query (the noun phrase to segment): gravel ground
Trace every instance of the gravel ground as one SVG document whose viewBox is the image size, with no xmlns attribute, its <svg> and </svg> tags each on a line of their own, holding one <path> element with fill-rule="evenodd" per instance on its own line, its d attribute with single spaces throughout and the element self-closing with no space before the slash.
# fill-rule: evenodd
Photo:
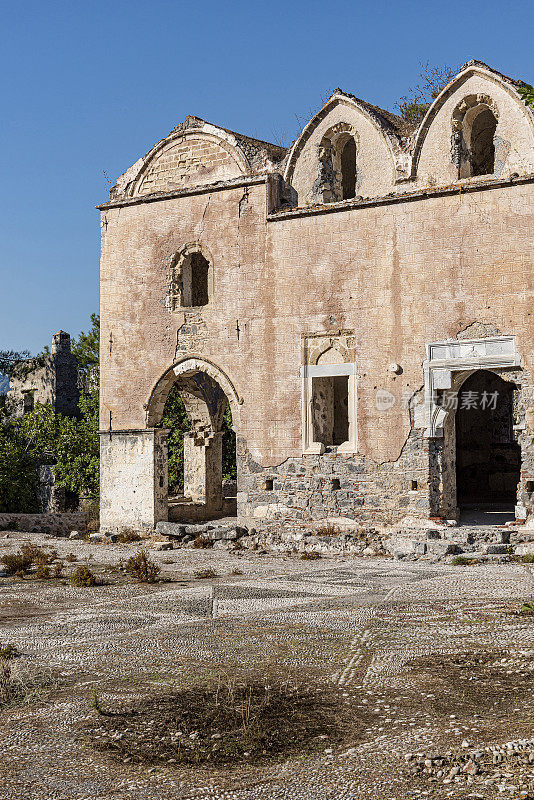
<svg viewBox="0 0 534 800">
<path fill-rule="evenodd" d="M 22 655 L 9 663 L 28 696 L 0 711 L 0 800 L 106 800 L 170 798 L 336 800 L 472 797 L 534 797 L 534 618 L 515 613 L 534 592 L 534 567 L 511 563 L 456 567 L 449 564 L 407 563 L 389 559 L 325 558 L 315 561 L 260 553 L 183 549 L 150 553 L 161 567 L 160 581 L 153 585 L 137 584 L 116 567 L 138 549 L 138 545 L 96 544 L 11 532 L 0 537 L 0 558 L 27 541 L 57 550 L 61 559 L 72 553 L 76 559 L 65 564 L 64 579 L 0 578 L 0 646 L 14 644 Z M 139 764 L 116 758 L 96 745 L 102 718 L 94 704 L 107 709 L 186 686 L 193 676 L 274 671 L 295 675 L 335 695 L 332 710 L 366 721 L 357 738 L 328 742 L 288 758 L 215 769 L 182 767 L 171 761 Z M 75 589 L 67 577 L 83 563 L 96 572 L 104 585 Z M 217 578 L 197 579 L 194 572 L 211 568 Z"/>
</svg>

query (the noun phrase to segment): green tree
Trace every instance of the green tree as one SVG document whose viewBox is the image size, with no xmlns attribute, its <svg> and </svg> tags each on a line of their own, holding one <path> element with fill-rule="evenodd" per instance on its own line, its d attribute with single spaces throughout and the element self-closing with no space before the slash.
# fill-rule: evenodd
<svg viewBox="0 0 534 800">
<path fill-rule="evenodd" d="M 19 362 L 29 358 L 30 354 L 29 351 L 0 350 L 0 373 L 10 376 L 13 372 L 14 369 Z"/>
<path fill-rule="evenodd" d="M 524 102 L 527 106 L 534 107 L 534 86 L 523 82 L 523 85 L 517 89 L 519 93 Z"/>
<path fill-rule="evenodd" d="M 58 485 L 82 498 L 94 500 L 99 497 L 99 413 L 98 388 L 89 393 L 81 395 L 79 402 L 80 418 L 59 416 L 57 437 L 55 445 L 55 473 Z"/>
<path fill-rule="evenodd" d="M 169 429 L 168 440 L 168 472 L 169 494 L 181 494 L 183 490 L 183 440 L 184 434 L 191 429 L 191 424 L 186 412 L 182 399 L 176 387 L 172 386 L 165 404 L 161 421 L 158 426 Z"/>
<path fill-rule="evenodd" d="M 54 447 L 57 433 L 57 420 L 51 406 L 38 405 L 34 410 L 23 417 L 13 419 L 3 416 L 0 422 L 0 512 L 23 512 L 30 513 L 38 510 L 38 475 L 37 468 L 39 463 L 49 459 Z"/>
<path fill-rule="evenodd" d="M 98 388 L 99 380 L 99 356 L 100 334 L 100 318 L 98 314 L 93 313 L 91 316 L 91 326 L 87 333 L 83 332 L 71 342 L 71 351 L 75 356 L 77 360 L 79 373 L 86 390 L 90 390 Z"/>
<path fill-rule="evenodd" d="M 184 471 L 183 438 L 185 433 L 191 430 L 191 424 L 177 387 L 173 386 L 170 391 L 165 404 L 161 421 L 158 426 L 169 429 L 168 440 L 168 468 L 169 494 L 179 494 L 183 493 Z M 223 436 L 223 463 L 222 468 L 223 480 L 235 480 L 237 475 L 236 460 L 236 436 L 232 428 L 232 419 L 229 405 L 227 405 L 224 415 L 222 428 Z"/>
<path fill-rule="evenodd" d="M 408 90 L 408 94 L 400 98 L 396 105 L 399 114 L 409 127 L 414 128 L 418 127 L 431 105 L 433 101 L 451 80 L 458 70 L 448 65 L 431 67 L 427 61 L 426 64 L 420 63 L 421 70 L 418 84 Z"/>
</svg>

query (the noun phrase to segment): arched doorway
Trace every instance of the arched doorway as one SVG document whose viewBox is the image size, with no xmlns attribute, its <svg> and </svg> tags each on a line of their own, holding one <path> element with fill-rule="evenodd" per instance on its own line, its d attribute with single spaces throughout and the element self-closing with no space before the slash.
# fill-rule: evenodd
<svg viewBox="0 0 534 800">
<path fill-rule="evenodd" d="M 495 373 L 485 370 L 478 370 L 465 380 L 458 394 L 458 406 L 456 414 L 456 480 L 458 505 L 460 509 L 472 507 L 484 508 L 497 507 L 512 511 L 516 503 L 518 485 L 520 481 L 521 449 L 514 436 L 514 392 L 517 388 L 516 384 L 504 380 Z"/>
<path fill-rule="evenodd" d="M 168 486 L 168 520 L 180 522 L 195 522 L 237 515 L 236 494 L 237 486 L 235 436 L 234 429 L 237 413 L 237 396 L 228 378 L 213 365 L 198 359 L 185 359 L 166 372 L 154 389 L 147 410 L 148 427 L 162 427 L 168 430 L 167 457 L 158 465 L 160 485 Z"/>
</svg>

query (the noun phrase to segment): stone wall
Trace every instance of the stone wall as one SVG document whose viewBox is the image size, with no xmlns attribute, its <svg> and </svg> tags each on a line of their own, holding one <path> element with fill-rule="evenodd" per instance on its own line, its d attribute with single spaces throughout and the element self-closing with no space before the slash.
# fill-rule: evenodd
<svg viewBox="0 0 534 800">
<path fill-rule="evenodd" d="M 432 513 L 429 497 L 429 453 L 432 443 L 422 437 L 421 432 L 413 430 L 397 462 L 376 463 L 362 455 L 338 454 L 334 449 L 321 455 L 304 455 L 299 458 L 289 458 L 278 466 L 264 469 L 254 462 L 242 439 L 238 440 L 239 473 L 238 484 L 238 513 L 252 526 L 260 529 L 281 527 L 288 528 L 309 527 L 320 520 L 350 519 L 366 524 L 386 524 L 397 520 L 408 513 L 428 517 Z"/>
<path fill-rule="evenodd" d="M 167 489 L 166 454 L 167 443 L 165 430 L 152 430 L 142 431 L 121 431 L 101 434 L 100 441 L 101 472 L 104 478 L 101 482 L 100 503 L 100 516 L 102 528 L 106 530 L 121 530 L 125 528 L 151 528 L 155 519 L 167 519 Z"/>
<path fill-rule="evenodd" d="M 63 513 L 40 513 L 32 514 L 0 513 L 0 529 L 5 530 L 15 530 L 23 532 L 39 532 L 48 534 L 52 536 L 65 536 L 74 530 L 84 534 L 87 530 L 87 519 L 85 513 L 81 512 Z"/>
</svg>

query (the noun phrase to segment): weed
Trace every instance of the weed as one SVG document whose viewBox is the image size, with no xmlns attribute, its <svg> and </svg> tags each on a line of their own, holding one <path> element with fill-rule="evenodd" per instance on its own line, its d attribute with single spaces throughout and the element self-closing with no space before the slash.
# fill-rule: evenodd
<svg viewBox="0 0 534 800">
<path fill-rule="evenodd" d="M 205 549 L 213 547 L 213 542 L 212 540 L 201 535 L 197 535 L 193 542 L 193 547 L 199 549 Z"/>
<path fill-rule="evenodd" d="M 71 578 L 71 582 L 74 586 L 81 587 L 92 587 L 98 584 L 95 575 L 90 571 L 88 567 L 84 566 L 79 566 L 76 570 Z"/>
<path fill-rule="evenodd" d="M 522 563 L 527 563 L 531 564 L 534 563 L 534 553 L 528 553 L 516 557 L 514 560 L 516 560 Z"/>
<path fill-rule="evenodd" d="M 215 578 L 219 577 L 217 572 L 210 568 L 195 571 L 194 576 L 197 579 L 208 579 Z"/>
<path fill-rule="evenodd" d="M 526 615 L 534 615 L 534 598 L 530 601 L 528 601 L 523 604 L 521 608 L 520 613 Z"/>
<path fill-rule="evenodd" d="M 302 561 L 303 560 L 317 560 L 321 558 L 322 557 L 320 553 L 316 551 L 307 551 L 302 553 L 300 557 Z"/>
<path fill-rule="evenodd" d="M 317 536 L 338 536 L 341 532 L 340 528 L 331 523 L 326 524 L 318 527 L 315 532 Z"/>
<path fill-rule="evenodd" d="M 123 529 L 117 536 L 116 542 L 126 544 L 130 543 L 140 541 L 142 537 L 141 538 L 140 534 L 132 529 Z"/>
<path fill-rule="evenodd" d="M 2 557 L 1 561 L 9 575 L 14 575 L 23 576 L 28 573 L 33 566 L 44 567 L 52 563 L 57 556 L 57 551 L 52 550 L 48 553 L 44 550 L 32 544 L 25 544 L 20 547 L 18 552 L 8 554 Z"/>
<path fill-rule="evenodd" d="M 36 570 L 35 577 L 38 579 L 48 579 L 51 577 L 50 572 L 50 568 L 47 564 L 39 563 Z"/>
<path fill-rule="evenodd" d="M 54 679 L 51 672 L 44 672 L 32 666 L 26 666 L 21 669 L 12 667 L 10 660 L 17 654 L 6 657 L 0 656 L 0 709 L 21 703 L 38 702 L 43 700 L 43 695 L 46 691 L 57 687 L 57 683 Z"/>
<path fill-rule="evenodd" d="M 63 561 L 57 561 L 59 562 L 55 564 L 54 569 L 54 577 L 58 578 L 62 576 L 63 565 Z"/>
<path fill-rule="evenodd" d="M 15 645 L 9 643 L 5 645 L 0 645 L 0 659 L 9 660 L 20 656 L 20 653 Z"/>
<path fill-rule="evenodd" d="M 481 562 L 477 559 L 473 557 L 460 556 L 456 556 L 451 560 L 452 565 L 457 566 L 467 566 L 479 563 Z"/>
<path fill-rule="evenodd" d="M 142 582 L 149 583 L 154 583 L 160 571 L 160 567 L 152 562 L 144 550 L 140 550 L 136 555 L 129 558 L 125 566 L 125 571 L 132 577 Z"/>
</svg>

